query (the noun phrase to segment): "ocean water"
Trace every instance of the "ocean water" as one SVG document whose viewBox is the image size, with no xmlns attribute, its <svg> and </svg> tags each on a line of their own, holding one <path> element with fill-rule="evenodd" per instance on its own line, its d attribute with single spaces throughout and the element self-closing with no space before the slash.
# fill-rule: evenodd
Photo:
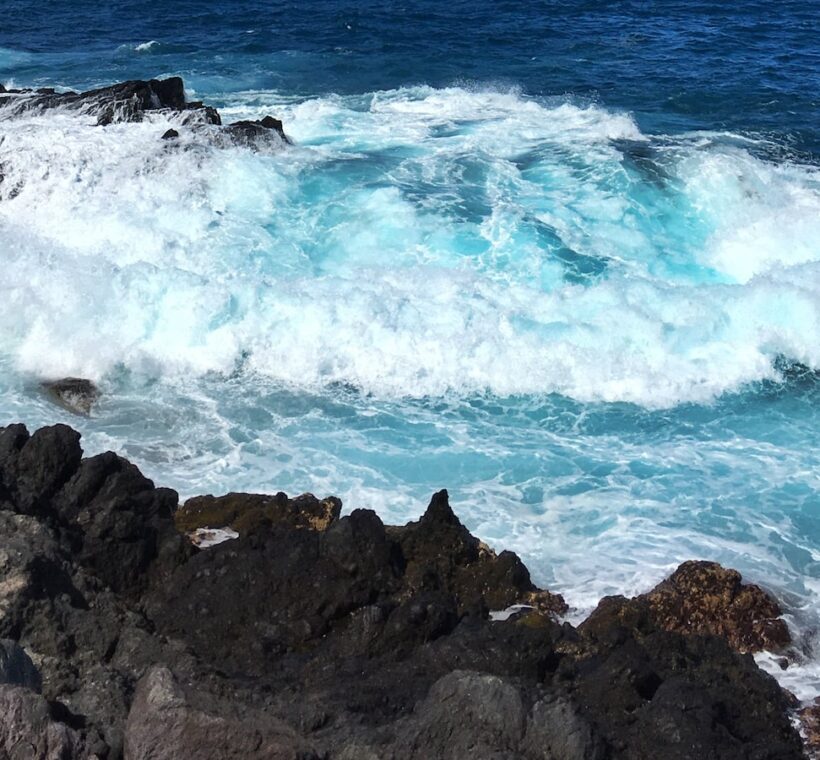
<svg viewBox="0 0 820 760">
<path fill-rule="evenodd" d="M 189 97 L 218 106 L 225 120 L 278 115 L 294 145 L 261 152 L 215 146 L 201 134 L 182 131 L 183 150 L 169 150 L 159 137 L 174 121 L 160 114 L 143 123 L 96 128 L 76 113 L 0 120 L 0 424 L 20 419 L 33 427 L 62 420 L 82 430 L 87 453 L 113 448 L 183 495 L 250 490 L 338 494 L 348 508 L 373 507 L 389 522 L 416 518 L 435 489 L 446 487 L 463 522 L 491 544 L 519 552 L 541 584 L 564 593 L 579 618 L 604 594 L 644 592 L 684 559 L 707 558 L 733 566 L 785 599 L 806 660 L 778 676 L 805 698 L 819 692 L 820 507 L 820 6 L 808 2 L 711 2 L 342 2 L 28 2 L 10 0 L 0 30 L 0 84 L 80 89 L 136 77 L 184 76 Z M 94 378 L 103 398 L 88 420 L 57 409 L 40 392 L 40 381 L 68 375 Z"/>
</svg>

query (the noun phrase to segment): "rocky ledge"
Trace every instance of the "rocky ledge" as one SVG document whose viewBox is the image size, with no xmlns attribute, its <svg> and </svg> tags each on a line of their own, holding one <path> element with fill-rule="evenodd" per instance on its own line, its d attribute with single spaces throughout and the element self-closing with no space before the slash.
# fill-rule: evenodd
<svg viewBox="0 0 820 760">
<path fill-rule="evenodd" d="M 743 584 L 738 574 L 709 562 L 687 563 L 651 592 L 635 599 L 608 597 L 578 628 L 558 621 L 566 606 L 562 597 L 537 588 L 515 553 L 496 553 L 469 533 L 450 508 L 446 491 L 437 492 L 421 518 L 404 526 L 385 526 L 373 511 L 358 509 L 341 517 L 339 500 L 239 494 L 192 499 L 179 509 L 176 492 L 154 486 L 135 466 L 111 452 L 83 459 L 77 432 L 60 425 L 30 433 L 21 424 L 0 428 L 0 711 L 0 757 L 53 758 L 280 758 L 356 760 L 382 758 L 522 758 L 552 760 L 735 758 L 783 760 L 805 756 L 790 717 L 794 700 L 754 664 L 750 650 L 787 647 L 789 637 L 776 602 L 760 588 Z M 239 537 L 199 551 L 185 533 L 204 527 L 232 526 Z"/>
<path fill-rule="evenodd" d="M 26 114 L 41 114 L 59 110 L 70 113 L 78 113 L 95 118 L 97 126 L 144 121 L 156 113 L 171 118 L 178 129 L 169 129 L 157 135 L 166 139 L 179 138 L 182 128 L 196 129 L 208 125 L 219 128 L 214 134 L 228 142 L 253 147 L 279 142 L 289 142 L 281 121 L 271 116 L 255 121 L 240 121 L 225 126 L 217 110 L 198 101 L 187 101 L 183 81 L 179 76 L 160 80 L 132 80 L 80 93 L 71 91 L 59 92 L 52 88 L 26 89 L 6 89 L 0 84 L 0 118 L 12 118 Z"/>
</svg>

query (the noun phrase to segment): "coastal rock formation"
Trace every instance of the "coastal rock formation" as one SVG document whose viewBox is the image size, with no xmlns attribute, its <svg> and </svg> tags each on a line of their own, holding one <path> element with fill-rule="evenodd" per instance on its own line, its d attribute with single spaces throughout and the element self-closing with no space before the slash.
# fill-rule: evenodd
<svg viewBox="0 0 820 760">
<path fill-rule="evenodd" d="M 244 536 L 264 527 L 268 527 L 274 524 L 284 524 L 299 528 L 309 528 L 320 531 L 326 530 L 341 513 L 341 501 L 333 497 L 318 501 L 312 494 L 305 494 L 290 500 L 286 494 L 280 492 L 273 496 L 257 494 L 231 493 L 221 497 L 201 496 L 189 499 L 176 512 L 174 517 L 177 528 L 185 533 L 201 528 L 216 528 L 229 527 Z"/>
<path fill-rule="evenodd" d="M 274 117 L 266 116 L 262 120 L 252 121 L 238 121 L 227 126 L 225 132 L 231 136 L 236 143 L 254 146 L 261 141 L 268 140 L 273 135 L 286 142 L 291 142 L 285 134 L 282 122 Z"/>
<path fill-rule="evenodd" d="M 77 111 L 97 117 L 99 124 L 105 125 L 113 123 L 142 121 L 147 111 L 166 110 L 180 111 L 187 108 L 183 80 L 177 76 L 162 80 L 134 80 L 79 93 L 71 91 L 57 93 L 54 89 L 44 88 L 33 90 L 7 90 L 0 99 L 0 109 L 7 109 L 15 113 L 32 112 L 39 113 L 58 108 L 71 111 Z"/>
<path fill-rule="evenodd" d="M 779 653 L 792 642 L 786 622 L 780 618 L 783 612 L 776 600 L 755 584 L 743 584 L 739 573 L 713 562 L 689 561 L 678 567 L 674 573 L 649 592 L 629 600 L 622 597 L 610 597 L 603 600 L 581 627 L 594 635 L 598 628 L 619 624 L 638 630 L 658 628 L 685 634 L 706 634 L 720 636 L 738 652 L 751 653 L 767 650 Z"/>
<path fill-rule="evenodd" d="M 26 652 L 14 640 L 0 640 L 0 684 L 8 684 L 18 686 L 22 686 L 39 693 L 43 687 L 39 672 Z"/>
<path fill-rule="evenodd" d="M 182 531 L 220 520 L 237 526 L 238 538 L 199 552 L 174 525 L 177 494 L 154 486 L 136 467 L 111 452 L 83 459 L 77 433 L 62 425 L 30 433 L 14 424 L 0 431 L 0 638 L 0 672 L 8 683 L 0 684 L 0 754 L 25 745 L 31 757 L 165 759 L 186 755 L 199 758 L 500 758 L 567 760 L 731 758 L 789 760 L 803 757 L 801 742 L 790 721 L 790 697 L 747 656 L 734 651 L 764 640 L 754 617 L 767 609 L 757 591 L 723 568 L 687 565 L 645 597 L 607 600 L 577 629 L 554 618 L 566 608 L 562 598 L 536 588 L 521 560 L 509 551 L 496 554 L 471 534 L 451 510 L 446 490 L 435 494 L 421 519 L 404 526 L 385 526 L 373 511 L 358 509 L 342 517 L 338 500 L 238 494 L 190 500 L 175 517 Z M 488 612 L 517 603 L 530 609 L 494 623 Z M 732 619 L 732 626 L 716 629 L 704 610 Z"/>
<path fill-rule="evenodd" d="M 712 562 L 692 561 L 683 564 L 668 578 L 642 597 L 649 606 L 653 619 L 662 629 L 691 634 L 712 634 L 724 637 L 733 648 L 740 652 L 779 651 L 792 642 L 787 625 L 780 617 L 783 612 L 776 600 L 755 584 L 742 584 L 740 573 Z"/>
<path fill-rule="evenodd" d="M 42 382 L 42 386 L 52 400 L 72 412 L 85 416 L 89 415 L 93 406 L 99 398 L 99 390 L 93 382 L 87 379 L 79 378 L 64 378 L 59 380 Z"/>
<path fill-rule="evenodd" d="M 213 134 L 215 144 L 239 145 L 256 149 L 290 143 L 280 120 L 269 115 L 257 121 L 243 120 L 223 127 L 222 118 L 217 110 L 199 101 L 186 101 L 183 79 L 179 77 L 171 77 L 166 79 L 132 80 L 79 93 L 74 91 L 58 92 L 52 88 L 0 90 L 0 118 L 11 118 L 30 113 L 40 114 L 57 109 L 77 113 L 95 118 L 97 126 L 144 121 L 153 113 L 170 115 L 179 127 L 166 130 L 161 136 L 165 139 L 180 135 L 179 128 L 197 129 L 208 126 L 221 128 Z"/>
<path fill-rule="evenodd" d="M 820 757 L 820 696 L 814 702 L 814 703 L 803 708 L 799 711 L 799 715 L 805 739 L 807 754 L 813 760 Z"/>
</svg>

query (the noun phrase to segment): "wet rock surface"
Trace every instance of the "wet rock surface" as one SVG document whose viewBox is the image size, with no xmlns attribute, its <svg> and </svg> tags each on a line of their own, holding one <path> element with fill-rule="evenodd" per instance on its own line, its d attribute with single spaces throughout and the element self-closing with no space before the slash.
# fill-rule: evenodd
<svg viewBox="0 0 820 760">
<path fill-rule="evenodd" d="M 470 534 L 450 508 L 446 491 L 438 492 L 418 522 L 388 527 L 369 509 L 341 516 L 338 500 L 238 494 L 190 500 L 176 516 L 177 495 L 145 478 L 136 467 L 112 453 L 82 459 L 78 434 L 63 425 L 30 433 L 16 424 L 0 430 L 0 639 L 0 672 L 11 673 L 0 686 L 0 754 L 25 745 L 28 757 L 177 758 L 536 758 L 559 760 L 734 758 L 785 760 L 804 757 L 786 693 L 742 651 L 780 641 L 758 625 L 762 612 L 777 620 L 771 598 L 721 567 L 688 563 L 655 589 L 637 600 L 610 597 L 577 629 L 555 617 L 566 608 L 562 598 L 536 588 L 521 560 L 510 552 L 495 553 Z M 180 532 L 217 519 L 236 525 L 240 537 L 199 552 Z M 514 604 L 528 605 L 524 612 L 493 623 L 487 613 Z"/>
<path fill-rule="evenodd" d="M 290 143 L 281 121 L 269 115 L 257 121 L 240 121 L 223 127 L 221 116 L 216 109 L 201 102 L 186 100 L 183 80 L 179 76 L 165 79 L 131 80 L 84 92 L 65 91 L 61 93 L 49 88 L 31 89 L 0 89 L 0 118 L 13 118 L 28 114 L 45 114 L 54 110 L 80 114 L 93 118 L 97 126 L 105 127 L 114 124 L 148 121 L 153 114 L 163 114 L 172 118 L 178 126 L 158 135 L 162 140 L 180 136 L 180 129 L 200 130 L 204 127 L 218 128 L 214 133 L 206 133 L 214 138 L 210 141 L 220 145 L 238 145 L 255 149 L 275 147 Z"/>
<path fill-rule="evenodd" d="M 87 417 L 100 395 L 99 390 L 93 382 L 87 379 L 79 378 L 64 378 L 59 380 L 42 382 L 42 386 L 51 399 L 68 410 Z"/>
</svg>

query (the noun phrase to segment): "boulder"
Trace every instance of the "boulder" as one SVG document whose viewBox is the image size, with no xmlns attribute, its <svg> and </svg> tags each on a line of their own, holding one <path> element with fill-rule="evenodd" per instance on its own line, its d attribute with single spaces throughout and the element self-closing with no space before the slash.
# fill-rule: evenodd
<svg viewBox="0 0 820 760">
<path fill-rule="evenodd" d="M 31 758 L 35 760 L 77 760 L 93 756 L 86 750 L 79 734 L 65 724 L 52 719 L 49 706 L 43 697 L 26 688 L 0 684 L 0 757 L 15 759 Z"/>
<path fill-rule="evenodd" d="M 124 760 L 175 760 L 182 757 L 191 757 L 200 760 L 246 760 L 280 758 L 284 760 L 306 760 L 316 756 L 294 730 L 277 719 L 253 710 L 235 709 L 232 714 L 223 712 L 218 701 L 205 694 L 197 695 L 201 706 L 193 706 L 168 668 L 159 667 L 151 669 L 138 684 L 126 727 Z"/>
<path fill-rule="evenodd" d="M 709 634 L 721 636 L 738 652 L 780 651 L 792 642 L 787 625 L 780 617 L 783 612 L 776 600 L 756 584 L 743 584 L 740 573 L 713 562 L 690 561 L 681 564 L 673 574 L 641 598 L 646 602 L 653 620 L 661 629 L 690 634 Z"/>
<path fill-rule="evenodd" d="M 404 758 L 423 760 L 434 758 L 445 760 L 459 760 L 468 757 L 478 760 L 521 757 L 520 745 L 525 729 L 527 716 L 520 693 L 512 684 L 497 676 L 467 671 L 455 671 L 440 679 L 432 686 L 427 697 L 416 710 L 412 718 L 400 732 L 396 744 Z"/>
<path fill-rule="evenodd" d="M 658 628 L 690 635 L 713 635 L 722 637 L 736 650 L 743 653 L 765 650 L 780 652 L 792 642 L 786 622 L 779 618 L 783 611 L 774 598 L 755 584 L 743 584 L 739 573 L 713 562 L 689 561 L 680 565 L 674 573 L 647 593 L 631 599 L 620 597 L 605 597 L 579 629 L 593 636 L 599 636 L 599 629 L 611 631 L 611 624 L 616 623 L 631 630 L 646 633 Z"/>
<path fill-rule="evenodd" d="M 39 672 L 25 650 L 12 640 L 6 639 L 0 639 L 0 684 L 6 684 L 25 687 L 39 693 L 42 688 L 42 680 Z"/>
<path fill-rule="evenodd" d="M 267 116 L 260 120 L 251 121 L 247 120 L 235 122 L 225 127 L 225 132 L 237 144 L 253 147 L 268 143 L 272 140 L 290 143 L 289 139 L 286 135 L 281 121 L 271 116 Z"/>
<path fill-rule="evenodd" d="M 42 386 L 46 391 L 49 397 L 61 406 L 79 415 L 88 416 L 99 397 L 99 390 L 92 381 L 80 378 L 65 378 L 55 381 L 42 382 Z"/>
</svg>

